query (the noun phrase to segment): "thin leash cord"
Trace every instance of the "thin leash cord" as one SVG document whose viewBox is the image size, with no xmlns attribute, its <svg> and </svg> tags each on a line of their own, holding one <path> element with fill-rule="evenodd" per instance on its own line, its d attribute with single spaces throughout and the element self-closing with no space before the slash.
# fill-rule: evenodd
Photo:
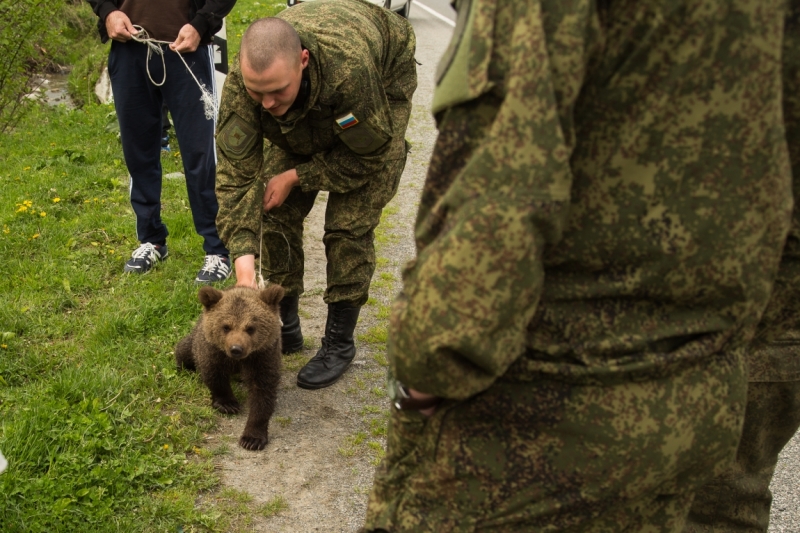
<svg viewBox="0 0 800 533">
<path fill-rule="evenodd" d="M 148 49 L 146 68 L 149 79 L 156 86 L 160 87 L 165 83 L 167 74 L 166 69 L 164 51 L 160 45 L 167 45 L 172 44 L 168 41 L 162 41 L 151 38 L 145 29 L 137 25 L 132 26 L 139 32 L 131 38 L 136 41 L 147 45 Z M 196 77 L 183 57 L 182 54 L 176 51 L 176 53 L 181 60 L 201 91 L 201 101 L 203 102 L 205 117 L 208 120 L 213 120 L 218 114 L 217 104 L 213 96 L 210 92 Z M 153 52 L 157 53 L 161 57 L 163 72 L 163 78 L 159 84 L 153 79 L 149 69 L 149 63 Z"/>
</svg>

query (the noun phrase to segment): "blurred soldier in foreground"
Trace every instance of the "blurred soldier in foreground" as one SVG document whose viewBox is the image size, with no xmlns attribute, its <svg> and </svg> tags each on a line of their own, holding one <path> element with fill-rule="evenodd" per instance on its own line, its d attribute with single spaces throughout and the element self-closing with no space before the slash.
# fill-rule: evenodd
<svg viewBox="0 0 800 533">
<path fill-rule="evenodd" d="M 781 107 L 781 57 L 785 11 L 783 0 L 694 0 L 536 1 L 458 0 L 457 34 L 441 63 L 433 108 L 440 129 L 416 223 L 418 255 L 404 271 L 404 288 L 393 309 L 389 339 L 390 389 L 394 398 L 386 457 L 377 472 L 364 526 L 367 531 L 564 531 L 585 532 L 682 531 L 697 488 L 732 466 L 744 418 L 746 394 L 745 350 L 770 296 L 790 224 L 792 185 Z"/>
<path fill-rule="evenodd" d="M 772 297 L 748 353 L 748 392 L 744 428 L 734 466 L 698 491 L 690 512 L 685 533 L 767 533 L 772 497 L 769 487 L 777 462 L 779 453 L 800 427 L 800 209 L 795 205 L 790 232 L 784 250 Z M 800 176 L 800 1 L 792 0 L 785 28 L 783 55 L 784 118 L 793 177 Z M 795 199 L 800 191 L 800 180 L 794 180 Z"/>
<path fill-rule="evenodd" d="M 370 282 L 375 267 L 374 232 L 383 208 L 396 192 L 406 159 L 405 132 L 411 109 L 411 98 L 416 87 L 415 36 L 407 21 L 387 10 L 359 0 L 322 0 L 298 5 L 272 18 L 262 19 L 251 25 L 243 36 L 240 56 L 224 86 L 218 131 L 219 161 L 216 186 L 221 208 L 217 220 L 221 236 L 233 255 L 238 285 L 255 285 L 257 256 L 270 281 L 282 285 L 288 294 L 281 303 L 283 349 L 285 353 L 302 350 L 303 341 L 298 314 L 298 300 L 303 291 L 303 221 L 313 206 L 319 190 L 329 191 L 324 238 L 327 260 L 327 289 L 323 298 L 329 309 L 322 347 L 298 374 L 298 386 L 313 389 L 329 386 L 339 379 L 355 356 L 353 333 L 361 306 L 367 301 Z M 265 152 L 263 138 L 271 142 Z"/>
</svg>

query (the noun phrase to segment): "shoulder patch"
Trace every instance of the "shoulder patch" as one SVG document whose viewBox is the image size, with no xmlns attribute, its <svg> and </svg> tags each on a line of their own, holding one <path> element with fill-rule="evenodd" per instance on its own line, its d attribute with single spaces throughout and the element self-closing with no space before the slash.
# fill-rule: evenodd
<svg viewBox="0 0 800 533">
<path fill-rule="evenodd" d="M 341 118 L 337 118 L 336 121 L 339 126 L 342 130 L 349 128 L 358 124 L 359 122 L 352 113 L 349 113 Z"/>
<path fill-rule="evenodd" d="M 216 137 L 217 143 L 223 152 L 231 159 L 242 159 L 246 157 L 258 139 L 259 135 L 255 128 L 234 112 L 227 120 L 220 130 Z"/>
</svg>

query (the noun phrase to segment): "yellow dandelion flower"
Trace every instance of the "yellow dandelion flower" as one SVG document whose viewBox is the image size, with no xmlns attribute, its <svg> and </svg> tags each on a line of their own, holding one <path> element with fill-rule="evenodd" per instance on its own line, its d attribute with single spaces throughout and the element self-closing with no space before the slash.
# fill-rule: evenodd
<svg viewBox="0 0 800 533">
<path fill-rule="evenodd" d="M 166 450 L 169 449 L 169 445 L 167 444 L 166 444 L 162 447 Z"/>
<path fill-rule="evenodd" d="M 27 200 L 23 201 L 23 204 L 29 207 L 30 207 L 34 204 L 33 203 L 31 200 Z"/>
<path fill-rule="evenodd" d="M 26 167 L 25 168 L 24 166 L 23 171 L 27 171 L 31 169 L 31 167 L 29 166 Z"/>
<path fill-rule="evenodd" d="M 7 345 L 5 344 L 0 344 L 0 348 L 5 349 L 7 349 Z"/>
<path fill-rule="evenodd" d="M 57 203 L 61 201 L 62 200 L 58 197 L 52 199 L 53 203 Z"/>
<path fill-rule="evenodd" d="M 46 217 L 46 212 L 42 211 L 39 213 L 40 217 Z"/>
<path fill-rule="evenodd" d="M 27 211 L 28 209 L 28 207 L 24 205 L 18 204 L 18 208 L 16 212 L 18 213 Z"/>
<path fill-rule="evenodd" d="M 37 233 L 32 236 L 32 239 L 37 239 L 41 236 L 39 235 L 41 234 Z"/>
</svg>

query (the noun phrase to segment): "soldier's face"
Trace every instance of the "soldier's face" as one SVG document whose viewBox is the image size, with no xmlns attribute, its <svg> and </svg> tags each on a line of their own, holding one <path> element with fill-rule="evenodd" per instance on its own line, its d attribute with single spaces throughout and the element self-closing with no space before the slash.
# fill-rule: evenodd
<svg viewBox="0 0 800 533">
<path fill-rule="evenodd" d="M 267 111 L 274 116 L 283 116 L 293 104 L 297 96 L 302 79 L 302 71 L 308 65 L 309 57 L 309 50 L 302 50 L 299 63 L 288 58 L 277 57 L 268 68 L 260 72 L 251 69 L 246 59 L 241 61 L 241 71 L 245 87 L 251 98 L 260 104 Z"/>
</svg>

